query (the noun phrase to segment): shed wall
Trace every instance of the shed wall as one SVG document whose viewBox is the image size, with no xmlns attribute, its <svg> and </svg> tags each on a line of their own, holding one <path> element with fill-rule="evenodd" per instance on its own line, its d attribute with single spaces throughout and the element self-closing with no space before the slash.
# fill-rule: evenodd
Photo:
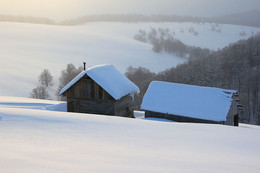
<svg viewBox="0 0 260 173">
<path fill-rule="evenodd" d="M 73 112 L 86 113 L 101 114 L 110 115 L 114 115 L 114 101 L 104 101 L 86 100 L 68 99 L 68 112 Z"/>
<path fill-rule="evenodd" d="M 238 115 L 238 119 L 239 117 L 238 104 L 235 98 L 234 97 L 230 107 L 228 114 L 226 118 L 226 123 L 224 124 L 228 125 L 232 125 L 233 127 L 234 123 L 234 116 L 237 115 Z"/>
<path fill-rule="evenodd" d="M 178 122 L 185 122 L 196 123 L 200 123 L 217 124 L 224 124 L 224 121 L 215 121 L 200 119 L 188 117 L 175 115 L 162 113 L 150 111 L 145 111 L 145 116 L 146 118 L 149 117 L 162 118 L 167 119 Z"/>
<path fill-rule="evenodd" d="M 133 117 L 134 106 L 133 101 L 131 96 L 128 95 L 115 102 L 114 107 L 115 115 L 119 116 L 128 117 Z"/>
</svg>

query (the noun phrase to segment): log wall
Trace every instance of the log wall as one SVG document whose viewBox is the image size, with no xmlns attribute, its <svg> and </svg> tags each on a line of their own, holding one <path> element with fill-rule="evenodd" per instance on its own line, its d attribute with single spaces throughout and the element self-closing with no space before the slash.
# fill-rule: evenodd
<svg viewBox="0 0 260 173">
<path fill-rule="evenodd" d="M 176 122 L 182 122 L 199 123 L 216 124 L 223 124 L 226 122 L 222 121 L 215 121 L 200 119 L 188 117 L 175 115 L 170 114 L 166 114 L 157 112 L 149 111 L 145 111 L 145 118 L 149 117 L 160 118 L 168 119 Z"/>
<path fill-rule="evenodd" d="M 238 102 L 236 96 L 233 96 L 233 100 L 230 107 L 228 114 L 226 118 L 226 120 L 225 124 L 228 125 L 230 125 L 234 126 L 232 125 L 238 126 L 239 119 L 240 113 L 238 110 Z M 236 115 L 236 119 L 235 117 Z"/>
<path fill-rule="evenodd" d="M 133 117 L 134 106 L 133 102 L 132 97 L 128 95 L 129 96 L 126 96 L 115 102 L 114 107 L 115 115 L 119 116 L 128 117 Z"/>
<path fill-rule="evenodd" d="M 68 112 L 91 113 L 96 114 L 113 115 L 127 117 L 132 117 L 133 115 L 133 108 L 134 110 L 132 98 L 129 95 L 121 98 L 120 100 L 116 100 L 94 81 L 90 78 L 88 76 L 84 76 L 75 84 L 68 89 L 64 94 L 67 98 L 67 108 Z"/>
</svg>

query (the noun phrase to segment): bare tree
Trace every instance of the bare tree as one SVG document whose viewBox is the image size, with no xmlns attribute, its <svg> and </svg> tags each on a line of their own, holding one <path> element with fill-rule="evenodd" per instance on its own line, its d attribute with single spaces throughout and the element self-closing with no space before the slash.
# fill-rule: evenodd
<svg viewBox="0 0 260 173">
<path fill-rule="evenodd" d="M 54 85 L 53 82 L 53 77 L 49 71 L 48 69 L 44 69 L 38 78 L 39 78 L 39 81 L 42 86 L 49 87 Z"/>
<path fill-rule="evenodd" d="M 33 89 L 31 93 L 30 92 L 30 96 L 31 98 L 42 99 L 47 99 L 51 96 L 48 93 L 47 88 L 54 85 L 53 82 L 53 77 L 50 73 L 48 69 L 44 69 L 40 75 L 39 75 L 38 79 L 39 83 L 39 86 Z"/>
<path fill-rule="evenodd" d="M 43 86 L 37 86 L 39 87 L 34 88 L 31 93 L 30 96 L 32 98 L 41 99 L 45 99 L 49 98 L 49 95 L 45 87 Z"/>
<path fill-rule="evenodd" d="M 65 86 L 74 78 L 81 72 L 83 71 L 83 67 L 81 66 L 77 69 L 71 62 L 69 65 L 68 63 L 66 68 L 67 69 L 65 69 L 61 71 L 61 75 L 59 79 L 60 83 L 60 86 L 59 84 L 58 90 L 56 94 L 57 94 L 59 100 L 64 100 L 64 98 L 60 98 L 59 95 L 60 90 Z"/>
<path fill-rule="evenodd" d="M 65 70 L 62 70 L 61 75 L 59 79 L 60 83 L 60 86 L 59 87 L 61 88 L 65 86 L 67 84 L 74 78 L 82 71 L 83 71 L 82 67 L 79 67 L 78 69 L 72 64 L 67 64 L 67 66 Z"/>
</svg>

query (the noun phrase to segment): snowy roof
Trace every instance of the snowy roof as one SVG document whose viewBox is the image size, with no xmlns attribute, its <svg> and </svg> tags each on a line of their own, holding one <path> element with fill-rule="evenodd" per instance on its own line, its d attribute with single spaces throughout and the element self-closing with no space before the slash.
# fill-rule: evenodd
<svg viewBox="0 0 260 173">
<path fill-rule="evenodd" d="M 217 121 L 225 121 L 232 101 L 232 95 L 238 91 L 232 90 L 227 90 L 218 88 L 208 87 L 204 87 L 191 85 L 172 83 L 167 82 L 153 81 L 150 85 L 144 97 L 142 102 L 141 109 L 150 111 L 170 114 L 189 117 Z"/>
<path fill-rule="evenodd" d="M 83 76 L 87 75 L 88 76 L 92 79 L 99 85 L 116 100 L 118 100 L 124 96 L 127 95 L 132 95 L 140 90 L 140 89 L 125 76 L 121 73 L 112 65 L 98 65 L 100 66 L 95 66 L 87 70 L 82 72 L 77 76 L 62 89 L 59 94 L 61 95 L 65 92 L 73 85 L 80 80 Z"/>
</svg>

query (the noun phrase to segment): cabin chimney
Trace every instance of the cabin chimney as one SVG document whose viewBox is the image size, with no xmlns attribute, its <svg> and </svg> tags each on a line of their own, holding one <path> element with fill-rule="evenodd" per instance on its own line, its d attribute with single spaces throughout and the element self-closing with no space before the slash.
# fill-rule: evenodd
<svg viewBox="0 0 260 173">
<path fill-rule="evenodd" d="M 86 62 L 83 62 L 84 72 L 86 69 Z"/>
</svg>

